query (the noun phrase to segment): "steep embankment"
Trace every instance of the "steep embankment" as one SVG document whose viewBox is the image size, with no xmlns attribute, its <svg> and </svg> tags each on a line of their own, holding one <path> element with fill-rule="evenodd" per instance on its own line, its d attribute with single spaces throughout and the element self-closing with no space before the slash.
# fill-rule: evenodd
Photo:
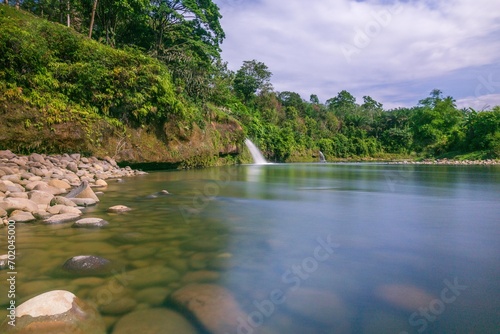
<svg viewBox="0 0 500 334">
<path fill-rule="evenodd" d="M 244 134 L 240 124 L 230 116 L 210 105 L 198 106 L 186 99 L 173 84 L 168 69 L 161 63 L 137 50 L 119 50 L 107 47 L 76 33 L 71 29 L 0 4 L 0 149 L 9 149 L 17 153 L 82 153 L 86 155 L 111 156 L 119 161 L 140 162 L 176 162 L 187 167 L 222 163 L 234 160 L 243 142 Z"/>
</svg>

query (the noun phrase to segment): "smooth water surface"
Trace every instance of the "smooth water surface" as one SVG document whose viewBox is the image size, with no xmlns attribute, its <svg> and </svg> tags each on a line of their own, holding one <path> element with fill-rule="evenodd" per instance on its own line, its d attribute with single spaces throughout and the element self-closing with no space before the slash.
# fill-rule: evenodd
<svg viewBox="0 0 500 334">
<path fill-rule="evenodd" d="M 500 169 L 496 166 L 428 166 L 372 164 L 282 164 L 237 166 L 185 171 L 153 172 L 147 175 L 110 183 L 97 206 L 87 209 L 84 217 L 101 217 L 111 222 L 108 227 L 98 230 L 73 229 L 69 223 L 50 227 L 40 224 L 17 225 L 19 302 L 39 293 L 58 288 L 66 289 L 87 300 L 96 302 L 109 325 L 133 309 L 155 307 L 171 307 L 165 301 L 173 290 L 197 280 L 222 285 L 231 291 L 248 316 L 233 333 L 498 333 L 500 322 Z M 130 280 L 121 282 L 124 286 L 108 296 L 109 285 L 123 274 L 118 272 L 110 277 L 79 278 L 62 273 L 59 267 L 70 257 L 85 254 L 98 255 L 119 263 Z M 179 278 L 152 279 L 159 267 L 167 267 L 179 272 Z M 134 209 L 126 214 L 108 214 L 105 209 L 119 203 Z M 153 273 L 139 277 L 133 273 L 148 273 L 149 268 Z M 154 194 L 164 189 L 172 195 Z M 5 228 L 0 241 L 5 245 Z M 0 302 L 7 303 L 2 293 Z"/>
</svg>

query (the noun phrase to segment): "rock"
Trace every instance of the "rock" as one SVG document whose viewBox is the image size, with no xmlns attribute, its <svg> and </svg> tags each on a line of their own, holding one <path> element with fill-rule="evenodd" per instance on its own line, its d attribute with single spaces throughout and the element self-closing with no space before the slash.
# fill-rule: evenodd
<svg viewBox="0 0 500 334">
<path fill-rule="evenodd" d="M 415 286 L 409 285 L 404 285 L 393 284 L 389 285 L 383 285 L 376 288 L 375 295 L 382 300 L 396 307 L 409 311 L 414 311 L 421 307 L 424 307 L 430 304 L 436 297 L 421 289 Z"/>
<path fill-rule="evenodd" d="M 341 333 L 350 331 L 348 330 L 350 321 L 353 315 L 339 296 L 330 291 L 306 288 L 300 288 L 294 291 L 289 291 L 285 296 L 285 306 L 290 312 L 315 322 L 332 328 L 332 332 L 337 332 Z"/>
<path fill-rule="evenodd" d="M 24 223 L 31 222 L 37 219 L 31 214 L 33 213 L 17 210 L 14 210 L 9 218 L 9 220 L 15 221 L 17 223 Z"/>
<path fill-rule="evenodd" d="M 130 279 L 129 283 L 131 287 L 136 288 L 149 287 L 157 285 L 165 285 L 169 283 L 177 281 L 180 279 L 180 275 L 176 270 L 162 266 L 152 266 L 133 270 L 128 272 L 127 274 Z"/>
<path fill-rule="evenodd" d="M 0 150 L 0 159 L 12 159 L 16 157 L 16 155 L 9 150 Z"/>
<path fill-rule="evenodd" d="M 69 170 L 75 173 L 78 172 L 78 167 L 76 163 L 75 162 L 71 162 L 65 167 Z"/>
<path fill-rule="evenodd" d="M 2 208 L 0 208 L 0 217 L 6 217 L 7 215 L 7 211 L 6 211 Z"/>
<path fill-rule="evenodd" d="M 115 325 L 112 334 L 133 334 L 140 333 L 163 334 L 195 334 L 199 332 L 190 324 L 188 320 L 178 313 L 169 309 L 161 308 L 154 309 L 148 309 L 135 311 L 121 318 Z"/>
<path fill-rule="evenodd" d="M 78 187 L 69 192 L 66 196 L 68 198 L 89 198 L 93 199 L 97 202 L 99 202 L 99 199 L 95 194 L 89 185 L 87 181 L 83 181 Z"/>
<path fill-rule="evenodd" d="M 41 185 L 47 186 L 49 185 L 45 182 L 40 180 L 34 180 L 36 181 L 32 181 L 25 185 L 26 190 L 30 191 L 35 189 L 36 186 Z"/>
<path fill-rule="evenodd" d="M 74 221 L 81 216 L 81 211 L 80 214 L 73 213 L 57 214 L 44 220 L 45 225 L 46 224 L 57 224 L 69 222 Z"/>
<path fill-rule="evenodd" d="M 16 198 L 6 198 L 1 202 L 0 203 L 0 208 L 1 208 L 8 212 L 11 212 L 15 210 L 18 210 L 30 212 L 35 212 L 39 210 L 38 205 L 34 202 L 28 199 Z"/>
<path fill-rule="evenodd" d="M 25 192 L 12 192 L 14 193 L 9 193 L 6 197 L 16 198 L 20 198 L 27 199 L 29 198 L 28 194 Z"/>
<path fill-rule="evenodd" d="M 135 294 L 135 296 L 139 302 L 147 304 L 151 306 L 161 306 L 171 292 L 171 290 L 167 288 L 157 287 L 151 287 L 153 288 L 148 288 L 141 290 Z"/>
<path fill-rule="evenodd" d="M 37 185 L 31 190 L 38 190 L 50 193 L 54 195 L 59 195 L 67 192 L 65 189 L 59 188 L 54 187 L 44 183 L 42 183 Z"/>
<path fill-rule="evenodd" d="M 28 193 L 28 198 L 37 204 L 40 204 L 50 206 L 51 202 L 54 197 L 54 195 L 50 193 L 38 190 L 33 190 L 29 192 Z"/>
<path fill-rule="evenodd" d="M 62 290 L 54 290 L 42 294 L 28 300 L 17 307 L 16 312 L 16 326 L 12 326 L 8 324 L 9 318 L 6 319 L 0 327 L 0 332 L 5 333 L 30 333 L 45 334 L 58 333 L 87 334 L 91 333 L 96 334 L 106 334 L 105 325 L 101 317 L 94 308 L 74 295 L 70 292 Z"/>
<path fill-rule="evenodd" d="M 50 205 L 55 205 L 59 204 L 67 206 L 78 206 L 72 200 L 62 196 L 56 196 L 51 200 Z"/>
<path fill-rule="evenodd" d="M 32 153 L 28 158 L 30 161 L 42 163 L 42 164 L 45 163 L 45 158 L 41 155 L 36 153 Z"/>
<path fill-rule="evenodd" d="M 96 256 L 90 255 L 79 255 L 81 256 L 76 256 L 69 259 L 63 264 L 62 268 L 67 271 L 73 274 L 84 275 L 100 275 L 109 273 L 112 269 L 111 262 L 104 258 Z"/>
<path fill-rule="evenodd" d="M 96 180 L 94 187 L 99 188 L 104 188 L 108 186 L 107 182 L 102 179 L 97 179 L 99 180 Z"/>
<path fill-rule="evenodd" d="M 173 302 L 193 315 L 205 329 L 214 334 L 234 333 L 240 325 L 237 319 L 247 319 L 246 313 L 241 309 L 233 295 L 226 289 L 220 286 L 213 284 L 195 284 L 188 285 L 178 290 L 172 294 L 171 298 Z"/>
<path fill-rule="evenodd" d="M 131 312 L 136 308 L 137 304 L 136 300 L 130 297 L 121 297 L 99 307 L 99 311 L 103 314 L 108 315 L 119 315 Z"/>
<path fill-rule="evenodd" d="M 0 180 L 0 191 L 5 193 L 5 192 L 9 191 L 10 192 L 23 192 L 24 190 L 24 188 L 20 185 L 13 182 L 9 180 Z"/>
<path fill-rule="evenodd" d="M 109 208 L 108 207 L 108 212 L 113 213 L 121 213 L 126 212 L 131 210 L 132 209 L 128 207 L 123 205 L 115 205 L 117 206 L 113 206 Z"/>
<path fill-rule="evenodd" d="M 62 189 L 67 190 L 71 189 L 71 185 L 67 182 L 62 180 L 55 179 L 51 179 L 53 180 L 48 181 L 48 185 L 53 187 Z"/>
<path fill-rule="evenodd" d="M 59 204 L 55 205 L 47 208 L 46 211 L 54 215 L 61 214 L 74 214 L 81 215 L 81 211 L 76 207 L 72 206 L 67 206 Z"/>
<path fill-rule="evenodd" d="M 68 198 L 74 205 L 87 207 L 88 206 L 92 206 L 97 204 L 97 202 L 95 199 L 91 198 Z"/>
<path fill-rule="evenodd" d="M 109 224 L 109 222 L 103 219 L 99 218 L 86 218 L 76 221 L 72 226 L 72 227 L 79 228 L 97 228 L 105 226 Z"/>
<path fill-rule="evenodd" d="M 182 279 L 182 282 L 187 283 L 203 283 L 214 282 L 220 279 L 220 275 L 218 272 L 214 271 L 202 270 L 198 270 L 200 271 L 195 271 L 189 272 L 184 275 Z"/>
<path fill-rule="evenodd" d="M 53 215 L 52 214 L 44 210 L 38 210 L 38 211 L 33 213 L 33 214 L 36 219 L 43 220 L 48 218 Z"/>
</svg>

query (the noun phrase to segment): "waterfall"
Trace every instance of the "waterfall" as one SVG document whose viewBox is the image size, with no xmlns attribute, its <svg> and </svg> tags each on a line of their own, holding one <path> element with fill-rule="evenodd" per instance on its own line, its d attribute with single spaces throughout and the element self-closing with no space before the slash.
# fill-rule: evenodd
<svg viewBox="0 0 500 334">
<path fill-rule="evenodd" d="M 256 164 L 260 165 L 263 164 L 268 164 L 268 163 L 259 150 L 252 141 L 247 138 L 246 140 L 245 138 L 245 143 L 249 150 L 252 156 L 255 165 Z"/>
<path fill-rule="evenodd" d="M 319 152 L 320 162 L 326 162 L 326 160 L 324 155 L 320 150 Z"/>
</svg>

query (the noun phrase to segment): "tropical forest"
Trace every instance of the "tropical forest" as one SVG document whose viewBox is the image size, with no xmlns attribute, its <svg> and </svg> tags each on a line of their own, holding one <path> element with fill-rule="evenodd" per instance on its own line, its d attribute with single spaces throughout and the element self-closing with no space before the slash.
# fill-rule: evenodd
<svg viewBox="0 0 500 334">
<path fill-rule="evenodd" d="M 125 0 L 120 1 L 98 0 L 18 0 L 14 2 L 6 0 L 0 7 L 0 149 L 8 149 L 20 154 L 78 152 L 86 155 L 111 156 L 119 161 L 136 162 L 169 162 L 185 168 L 245 162 L 250 158 L 244 147 L 244 138 L 249 138 L 257 144 L 267 159 L 276 162 L 302 162 L 318 160 L 319 150 L 331 161 L 354 160 L 383 160 L 451 158 L 458 159 L 494 159 L 500 157 L 500 106 L 488 107 L 484 110 L 457 107 L 453 97 L 444 95 L 440 89 L 434 89 L 414 106 L 389 110 L 367 94 L 361 101 L 345 90 L 335 92 L 323 103 L 314 92 L 306 97 L 292 91 L 276 91 L 272 84 L 272 70 L 259 60 L 249 59 L 236 71 L 231 71 L 221 55 L 225 35 L 218 6 L 211 0 L 196 1 L 186 0 L 160 1 Z"/>
</svg>

